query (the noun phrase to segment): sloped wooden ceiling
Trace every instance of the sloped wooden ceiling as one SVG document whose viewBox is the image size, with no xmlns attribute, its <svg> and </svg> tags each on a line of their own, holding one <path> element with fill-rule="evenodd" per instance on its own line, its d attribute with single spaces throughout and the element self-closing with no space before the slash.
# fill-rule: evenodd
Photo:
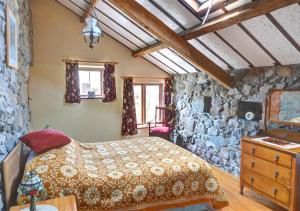
<svg viewBox="0 0 300 211">
<path fill-rule="evenodd" d="M 254 1 L 248 0 L 234 0 L 226 1 L 218 0 L 222 3 L 212 7 L 212 11 L 208 17 L 207 24 L 218 19 L 222 18 L 225 14 L 229 14 L 252 3 L 269 2 L 283 2 L 282 5 L 290 5 L 262 15 L 240 22 L 235 22 L 231 25 L 209 33 L 204 33 L 195 37 L 187 37 L 188 42 L 217 65 L 224 70 L 277 65 L 286 65 L 300 63 L 300 1 L 294 1 L 288 0 L 284 1 L 272 0 L 267 1 L 259 0 Z M 96 18 L 99 20 L 101 29 L 107 34 L 120 42 L 132 50 L 135 56 L 142 56 L 146 59 L 170 74 L 181 74 L 201 71 L 201 69 L 190 62 L 173 49 L 161 43 L 159 39 L 107 0 L 99 0 L 95 5 Z M 185 0 L 135 0 L 141 5 L 176 33 L 185 36 L 201 27 L 203 15 L 194 11 Z M 89 8 L 89 0 L 56 0 L 60 3 L 83 18 Z"/>
</svg>

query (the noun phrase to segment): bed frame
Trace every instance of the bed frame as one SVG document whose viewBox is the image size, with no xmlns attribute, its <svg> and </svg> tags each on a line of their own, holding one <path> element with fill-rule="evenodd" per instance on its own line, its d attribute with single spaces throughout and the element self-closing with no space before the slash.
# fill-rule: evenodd
<svg viewBox="0 0 300 211">
<path fill-rule="evenodd" d="M 16 204 L 17 200 L 17 192 L 18 186 L 23 176 L 24 170 L 30 150 L 29 149 L 26 145 L 21 142 L 16 145 L 16 146 L 8 155 L 4 160 L 3 163 L 3 173 L 2 171 L 4 188 L 5 200 L 5 206 L 6 210 L 10 210 L 8 209 Z"/>
</svg>

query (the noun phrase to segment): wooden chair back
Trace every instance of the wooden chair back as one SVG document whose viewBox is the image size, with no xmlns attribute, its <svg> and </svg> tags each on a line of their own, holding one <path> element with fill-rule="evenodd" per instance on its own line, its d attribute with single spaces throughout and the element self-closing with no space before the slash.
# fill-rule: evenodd
<svg viewBox="0 0 300 211">
<path fill-rule="evenodd" d="M 173 110 L 172 108 L 168 107 L 166 107 L 156 106 L 155 113 L 154 126 L 157 127 L 157 125 L 164 126 L 168 126 L 168 123 L 172 120 L 168 118 L 169 114 L 169 112 L 172 112 Z"/>
<path fill-rule="evenodd" d="M 5 205 L 7 211 L 10 207 L 16 205 L 17 195 L 17 190 L 23 176 L 24 171 L 28 156 L 30 151 L 28 147 L 20 141 L 15 147 L 8 155 L 4 160 L 3 163 L 3 173 L 2 171 L 4 188 L 5 200 Z"/>
</svg>

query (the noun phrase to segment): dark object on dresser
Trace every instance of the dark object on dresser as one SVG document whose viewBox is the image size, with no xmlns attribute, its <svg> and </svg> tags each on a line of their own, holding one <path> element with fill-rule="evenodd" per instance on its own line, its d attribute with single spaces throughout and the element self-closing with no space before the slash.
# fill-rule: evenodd
<svg viewBox="0 0 300 211">
<path fill-rule="evenodd" d="M 254 121 L 258 121 L 262 119 L 262 103 L 256 102 L 250 102 L 240 101 L 238 104 L 238 114 L 237 114 L 239 119 L 246 119 L 246 114 L 250 112 L 254 114 L 254 118 L 250 120 Z"/>
</svg>

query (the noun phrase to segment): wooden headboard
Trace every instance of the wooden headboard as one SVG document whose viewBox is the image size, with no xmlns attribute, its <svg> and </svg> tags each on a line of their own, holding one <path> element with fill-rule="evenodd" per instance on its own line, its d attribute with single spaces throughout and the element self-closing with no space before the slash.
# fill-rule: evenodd
<svg viewBox="0 0 300 211">
<path fill-rule="evenodd" d="M 30 151 L 28 147 L 24 144 L 21 142 L 16 145 L 16 146 L 3 161 L 3 180 L 4 184 L 5 202 L 5 206 L 8 211 L 10 207 L 16 205 L 17 195 L 17 189 L 20 182 L 22 178 L 27 159 Z"/>
</svg>

